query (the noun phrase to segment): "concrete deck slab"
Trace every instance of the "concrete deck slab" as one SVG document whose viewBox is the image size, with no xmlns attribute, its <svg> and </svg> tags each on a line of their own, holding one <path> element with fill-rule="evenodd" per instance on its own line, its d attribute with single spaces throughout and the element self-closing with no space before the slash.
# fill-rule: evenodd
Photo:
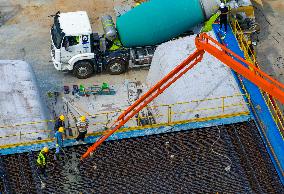
<svg viewBox="0 0 284 194">
<path fill-rule="evenodd" d="M 239 112 L 248 111 L 242 96 L 236 96 L 234 95 L 240 95 L 240 90 L 232 74 L 230 69 L 223 64 L 217 59 L 207 53 L 205 53 L 201 62 L 197 64 L 194 68 L 190 70 L 178 80 L 156 99 L 154 100 L 154 104 L 174 104 L 178 102 L 188 102 L 196 100 L 201 100 L 215 98 L 221 98 L 218 99 L 195 102 L 183 105 L 177 105 L 173 107 L 172 111 L 177 113 L 173 118 L 178 120 L 189 119 L 197 117 L 202 117 L 218 115 L 226 113 L 227 114 Z M 196 50 L 194 41 L 196 36 L 191 36 L 189 37 L 181 38 L 177 40 L 168 42 L 160 45 L 155 53 L 151 67 L 147 78 L 147 82 L 149 86 L 153 85 L 178 65 L 192 53 Z M 222 109 L 222 96 L 234 96 L 236 97 L 229 98 L 225 98 L 224 102 L 225 106 L 229 106 L 238 104 L 241 106 L 234 106 Z M 158 112 L 163 112 L 163 110 L 158 108 Z M 186 111 L 190 111 L 182 114 L 177 114 Z M 213 33 L 209 34 L 214 37 Z"/>
<path fill-rule="evenodd" d="M 47 119 L 46 114 L 40 95 L 36 81 L 34 73 L 30 65 L 25 62 L 21 61 L 0 61 L 0 77 L 1 81 L 0 94 L 0 136 L 6 136 L 15 135 L 17 136 L 6 137 L 0 138 L 0 144 L 9 143 L 13 143 L 37 139 L 39 137 L 45 137 L 48 135 L 45 133 L 39 133 L 31 134 L 20 136 L 20 133 L 26 134 L 27 133 L 31 133 L 40 130 L 46 130 L 47 128 L 46 123 L 42 123 L 33 125 L 26 125 L 22 126 L 12 127 L 13 125 L 18 124 L 34 121 L 41 121 Z M 4 127 L 9 126 L 11 127 Z"/>
</svg>

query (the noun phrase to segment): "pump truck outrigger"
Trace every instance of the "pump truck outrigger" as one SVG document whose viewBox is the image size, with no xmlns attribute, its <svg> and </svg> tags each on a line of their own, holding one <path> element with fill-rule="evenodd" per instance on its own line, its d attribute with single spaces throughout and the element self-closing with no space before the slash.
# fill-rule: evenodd
<svg viewBox="0 0 284 194">
<path fill-rule="evenodd" d="M 111 16 L 103 16 L 101 20 L 105 34 L 100 36 L 98 33 L 93 33 L 87 13 L 84 11 L 80 11 L 76 12 L 61 13 L 57 12 L 54 16 L 54 23 L 51 29 L 51 54 L 53 63 L 55 68 L 60 71 L 72 71 L 75 76 L 80 79 L 84 79 L 89 77 L 94 73 L 99 73 L 105 71 L 115 75 L 123 73 L 129 68 L 136 67 L 144 67 L 150 65 L 153 57 L 156 46 L 151 46 L 128 48 L 123 47 L 118 39 L 118 35 Z"/>
</svg>

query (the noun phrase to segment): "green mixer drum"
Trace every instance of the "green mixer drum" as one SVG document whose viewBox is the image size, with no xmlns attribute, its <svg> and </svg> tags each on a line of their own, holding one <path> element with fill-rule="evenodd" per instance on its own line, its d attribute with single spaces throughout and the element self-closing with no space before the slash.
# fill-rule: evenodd
<svg viewBox="0 0 284 194">
<path fill-rule="evenodd" d="M 151 1 L 143 3 L 135 8 L 117 18 L 116 26 L 122 43 L 126 47 L 138 46 L 155 45 L 161 43 L 177 36 L 193 27 L 199 23 L 203 22 L 205 19 L 199 0 L 151 0 Z"/>
</svg>

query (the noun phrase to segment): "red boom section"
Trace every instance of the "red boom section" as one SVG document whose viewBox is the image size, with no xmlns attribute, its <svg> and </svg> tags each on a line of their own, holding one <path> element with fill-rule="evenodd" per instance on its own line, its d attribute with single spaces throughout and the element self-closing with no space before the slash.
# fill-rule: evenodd
<svg viewBox="0 0 284 194">
<path fill-rule="evenodd" d="M 195 43 L 198 50 L 204 50 L 206 51 L 221 61 L 232 69 L 239 74 L 243 76 L 259 87 L 263 90 L 271 95 L 277 99 L 284 104 L 284 85 L 271 77 L 267 74 L 259 69 L 253 64 L 247 61 L 236 54 L 221 44 L 211 37 L 204 33 L 197 37 Z M 244 66 L 245 63 L 248 67 Z"/>
<path fill-rule="evenodd" d="M 283 84 L 275 80 L 265 73 L 258 69 L 252 64 L 248 62 L 206 34 L 204 33 L 196 37 L 195 42 L 197 50 L 186 59 L 155 85 L 146 93 L 127 109 L 122 113 L 110 128 L 107 134 L 100 137 L 93 145 L 89 147 L 87 151 L 83 154 L 81 159 L 87 158 L 91 152 L 95 151 L 97 147 L 116 131 L 120 128 L 148 104 L 165 90 L 173 83 L 202 60 L 203 55 L 206 51 L 217 58 L 238 73 L 245 77 L 249 80 L 274 97 L 284 104 L 284 91 L 283 93 L 284 86 Z M 241 64 L 241 62 L 247 65 L 247 67 Z"/>
<path fill-rule="evenodd" d="M 137 100 L 127 109 L 119 116 L 117 120 L 110 128 L 109 132 L 105 135 L 101 136 L 92 146 L 88 148 L 87 152 L 82 156 L 82 159 L 88 157 L 90 153 L 94 151 L 97 147 L 117 130 L 121 127 L 141 110 L 154 99 L 159 95 L 173 83 L 183 75 L 190 69 L 194 67 L 198 62 L 200 62 L 203 56 L 204 52 L 203 50 L 197 50 L 180 64 L 175 68 L 167 75 L 155 85 L 146 93 L 141 97 Z"/>
</svg>

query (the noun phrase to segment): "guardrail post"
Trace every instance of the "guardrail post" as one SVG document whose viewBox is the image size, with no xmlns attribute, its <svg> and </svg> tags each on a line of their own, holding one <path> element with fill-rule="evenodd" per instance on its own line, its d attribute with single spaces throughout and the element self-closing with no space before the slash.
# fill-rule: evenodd
<svg viewBox="0 0 284 194">
<path fill-rule="evenodd" d="M 107 119 L 106 124 L 107 122 L 106 127 L 108 125 L 110 120 L 109 119 L 109 113 L 106 113 L 106 121 Z"/>
<path fill-rule="evenodd" d="M 236 28 L 237 28 L 236 25 L 236 20 L 234 18 L 234 31 L 235 35 L 237 31 Z"/>
<path fill-rule="evenodd" d="M 168 124 L 171 123 L 172 119 L 172 109 L 171 105 L 168 105 Z"/>
<path fill-rule="evenodd" d="M 223 114 L 225 111 L 225 104 L 224 100 L 225 102 L 225 97 L 221 97 L 222 101 L 222 108 Z"/>
</svg>

